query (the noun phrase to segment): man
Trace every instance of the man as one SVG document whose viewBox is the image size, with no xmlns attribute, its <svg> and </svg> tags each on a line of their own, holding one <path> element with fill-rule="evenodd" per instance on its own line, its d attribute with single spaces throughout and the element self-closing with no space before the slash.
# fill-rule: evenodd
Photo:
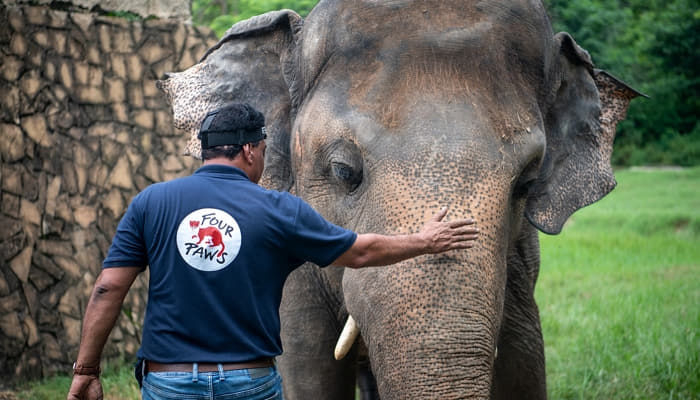
<svg viewBox="0 0 700 400">
<path fill-rule="evenodd" d="M 329 223 L 302 200 L 288 193 L 267 190 L 257 185 L 264 169 L 265 141 L 264 117 L 246 104 L 232 104 L 207 114 L 200 128 L 203 166 L 190 176 L 152 185 L 135 197 L 120 223 L 85 313 L 81 342 L 68 399 L 99 399 L 102 395 L 99 366 L 102 349 L 119 313 L 124 297 L 138 274 L 150 266 L 149 296 L 144 322 L 142 343 L 138 353 L 137 376 L 142 375 L 142 399 L 208 398 L 212 395 L 239 393 L 237 399 L 281 397 L 281 382 L 272 360 L 281 353 L 279 310 L 283 285 L 288 274 L 307 260 L 320 266 L 333 265 L 357 268 L 392 264 L 418 255 L 472 247 L 478 232 L 470 218 L 443 223 L 446 207 L 433 217 L 420 232 L 408 235 L 358 234 Z"/>
</svg>

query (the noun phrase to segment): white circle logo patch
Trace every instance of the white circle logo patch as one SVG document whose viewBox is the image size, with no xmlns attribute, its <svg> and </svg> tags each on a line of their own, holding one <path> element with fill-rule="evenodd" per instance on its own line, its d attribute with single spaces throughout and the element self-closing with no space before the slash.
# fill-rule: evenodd
<svg viewBox="0 0 700 400">
<path fill-rule="evenodd" d="M 239 252 L 241 243 L 241 232 L 235 219 L 224 211 L 212 208 L 204 208 L 192 212 L 181 221 L 177 231 L 177 248 L 184 261 L 194 268 L 203 271 L 216 271 L 225 268 L 235 259 Z"/>
</svg>

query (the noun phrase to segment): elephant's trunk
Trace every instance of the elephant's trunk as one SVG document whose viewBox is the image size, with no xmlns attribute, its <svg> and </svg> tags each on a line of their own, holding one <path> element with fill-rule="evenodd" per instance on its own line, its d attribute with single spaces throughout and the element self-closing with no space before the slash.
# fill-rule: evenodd
<svg viewBox="0 0 700 400">
<path fill-rule="evenodd" d="M 383 291 L 391 294 L 381 298 L 365 296 L 358 301 L 357 292 L 372 293 L 373 287 L 356 287 L 357 280 L 344 282 L 346 294 L 356 300 L 349 303 L 348 309 L 362 325 L 362 335 L 371 357 L 373 373 L 377 374 L 381 394 L 388 399 L 417 398 L 464 398 L 467 394 L 475 398 L 488 398 L 502 301 L 495 288 L 502 284 L 498 277 L 487 283 L 479 274 L 488 274 L 503 267 L 492 264 L 463 263 L 448 257 L 430 257 L 419 264 L 414 261 L 384 269 L 378 268 L 364 273 L 372 275 L 363 282 L 383 282 Z M 395 286 L 385 284 L 392 281 L 401 282 Z"/>
<path fill-rule="evenodd" d="M 359 334 L 359 328 L 356 323 L 352 316 L 349 316 L 347 321 L 342 331 L 335 348 L 334 355 L 336 360 L 340 360 L 344 358 L 347 354 L 354 343 L 356 339 Z"/>
<path fill-rule="evenodd" d="M 466 132 L 454 133 L 462 138 L 460 150 L 448 148 L 445 141 L 436 141 L 427 146 L 419 145 L 409 165 L 382 159 L 380 171 L 372 175 L 372 190 L 362 194 L 372 203 L 364 207 L 373 210 L 371 216 L 362 216 L 355 225 L 356 230 L 384 233 L 414 232 L 420 230 L 428 218 L 443 205 L 451 207 L 447 219 L 473 216 L 479 223 L 480 237 L 472 249 L 420 256 L 383 268 L 345 269 L 343 279 L 343 293 L 347 310 L 357 321 L 372 364 L 381 397 L 387 399 L 428 398 L 489 398 L 495 350 L 502 315 L 505 286 L 506 257 L 512 217 L 510 205 L 514 170 L 492 160 L 501 160 L 509 153 L 501 153 L 498 146 L 489 147 L 471 139 L 472 126 Z"/>
</svg>

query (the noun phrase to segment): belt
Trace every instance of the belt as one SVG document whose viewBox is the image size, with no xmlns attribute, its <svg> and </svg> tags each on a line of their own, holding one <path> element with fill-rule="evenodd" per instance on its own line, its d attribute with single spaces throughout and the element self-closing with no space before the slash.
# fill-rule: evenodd
<svg viewBox="0 0 700 400">
<path fill-rule="evenodd" d="M 273 367 L 274 365 L 273 359 L 269 358 L 262 359 L 239 363 L 223 363 L 219 364 L 215 363 L 197 363 L 197 370 L 200 372 L 215 372 L 219 370 L 219 365 L 221 365 L 223 370 L 235 370 L 255 368 Z M 160 363 L 146 360 L 145 365 L 145 372 L 193 372 L 193 363 Z"/>
</svg>

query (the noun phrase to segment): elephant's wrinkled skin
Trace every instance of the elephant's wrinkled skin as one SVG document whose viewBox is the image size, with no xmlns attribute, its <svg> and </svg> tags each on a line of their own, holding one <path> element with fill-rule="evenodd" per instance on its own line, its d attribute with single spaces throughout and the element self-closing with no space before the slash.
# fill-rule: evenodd
<svg viewBox="0 0 700 400">
<path fill-rule="evenodd" d="M 415 231 L 442 205 L 449 205 L 452 215 L 475 217 L 482 234 L 474 249 L 418 258 L 386 268 L 351 270 L 305 266 L 289 276 L 281 312 L 285 354 L 279 359 L 287 399 L 354 399 L 355 365 L 359 354 L 368 354 L 382 399 L 453 398 L 546 398 L 543 340 L 533 291 L 539 268 L 538 229 L 557 234 L 572 212 L 606 195 L 616 185 L 609 162 L 616 122 L 623 117 L 629 100 L 638 94 L 602 71 L 594 70 L 589 55 L 565 33 L 554 35 L 540 1 L 321 1 L 304 22 L 291 11 L 269 13 L 235 25 L 198 65 L 159 83 L 173 105 L 176 125 L 193 133 L 205 112 L 227 101 L 248 101 L 266 114 L 270 133 L 265 186 L 294 192 L 334 222 L 359 232 L 399 233 Z M 358 321 L 363 341 L 341 362 L 333 360 L 333 348 L 348 312 Z M 196 156 L 196 140 L 189 150 Z"/>
</svg>

